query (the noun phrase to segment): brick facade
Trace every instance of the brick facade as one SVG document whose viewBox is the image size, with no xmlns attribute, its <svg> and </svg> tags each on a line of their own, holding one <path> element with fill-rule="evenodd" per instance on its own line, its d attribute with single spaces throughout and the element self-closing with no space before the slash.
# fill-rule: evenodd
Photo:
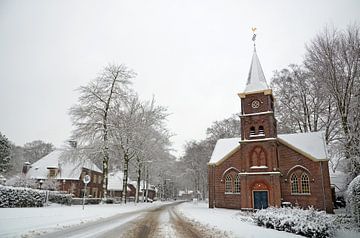
<svg viewBox="0 0 360 238">
<path fill-rule="evenodd" d="M 280 207 L 282 203 L 286 202 L 306 208 L 311 205 L 320 210 L 325 210 L 329 213 L 333 212 L 328 165 L 327 161 L 309 158 L 277 140 L 277 123 L 274 114 L 274 100 L 270 89 L 262 92 L 240 95 L 242 112 L 241 119 L 241 137 L 239 148 L 225 159 L 213 164 L 208 164 L 209 198 L 209 208 L 216 207 L 238 209 L 249 209 L 258 208 L 259 205 Z M 235 188 L 235 180 L 240 182 L 240 187 Z M 259 192 L 263 192 L 260 198 Z"/>
</svg>

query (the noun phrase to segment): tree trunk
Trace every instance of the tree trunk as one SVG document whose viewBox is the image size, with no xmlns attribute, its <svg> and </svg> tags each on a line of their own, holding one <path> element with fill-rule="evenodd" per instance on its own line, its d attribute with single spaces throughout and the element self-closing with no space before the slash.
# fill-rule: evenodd
<svg viewBox="0 0 360 238">
<path fill-rule="evenodd" d="M 141 179 L 141 168 L 139 163 L 139 165 L 137 177 L 137 183 L 136 198 L 136 203 L 139 203 L 139 195 L 140 189 L 141 183 L 140 185 Z"/>
<path fill-rule="evenodd" d="M 123 188 L 122 199 L 126 205 L 127 193 L 127 188 L 128 172 L 128 165 L 129 163 L 128 156 L 125 152 L 124 159 L 124 169 L 123 184 Z"/>
</svg>

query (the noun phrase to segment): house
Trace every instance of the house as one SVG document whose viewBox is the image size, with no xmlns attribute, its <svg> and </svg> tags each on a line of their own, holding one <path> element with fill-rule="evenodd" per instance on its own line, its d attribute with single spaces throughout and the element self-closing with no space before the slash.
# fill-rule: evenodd
<svg viewBox="0 0 360 238">
<path fill-rule="evenodd" d="M 241 113 L 240 117 L 241 133 L 238 138 L 227 138 L 218 140 L 208 164 L 209 208 L 217 207 L 239 209 L 259 209 L 271 206 L 279 207 L 283 205 L 296 205 L 306 208 L 311 205 L 317 209 L 332 213 L 333 207 L 330 184 L 327 151 L 323 133 L 319 132 L 278 135 L 274 107 L 274 98 L 272 92 L 267 83 L 260 64 L 255 48 L 254 49 L 250 70 L 245 90 L 238 94 L 241 102 Z"/>
<path fill-rule="evenodd" d="M 36 180 L 39 184 L 40 190 L 42 185 L 53 181 L 56 186 L 54 186 L 54 190 L 65 191 L 73 194 L 77 197 L 82 197 L 84 189 L 83 179 L 85 175 L 90 175 L 91 179 L 87 186 L 87 194 L 95 198 L 100 198 L 102 194 L 103 179 L 102 172 L 95 164 L 83 156 L 71 154 L 70 152 L 62 150 L 56 150 L 32 164 L 27 163 L 24 165 L 23 172 L 27 178 Z"/>
<path fill-rule="evenodd" d="M 157 190 L 155 186 L 149 183 L 147 184 L 146 185 L 147 181 L 143 180 L 141 180 L 140 183 L 139 195 L 140 199 L 143 199 L 143 196 L 146 196 L 146 190 L 148 194 L 148 196 L 147 197 L 152 200 L 154 200 L 156 196 Z M 133 181 L 132 184 L 136 189 L 137 187 L 137 181 Z"/>
<path fill-rule="evenodd" d="M 121 199 L 123 192 L 123 181 L 124 175 L 123 171 L 114 171 L 110 173 L 109 172 L 108 181 L 108 186 L 107 188 L 109 197 L 116 198 L 116 199 L 121 200 Z M 127 198 L 130 199 L 134 199 L 136 194 L 136 187 L 135 187 L 131 184 L 132 182 L 128 177 L 127 192 Z"/>
</svg>

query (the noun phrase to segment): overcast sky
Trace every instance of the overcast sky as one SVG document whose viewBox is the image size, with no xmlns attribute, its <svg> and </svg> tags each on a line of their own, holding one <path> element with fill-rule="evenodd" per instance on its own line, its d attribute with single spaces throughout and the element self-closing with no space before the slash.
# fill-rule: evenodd
<svg viewBox="0 0 360 238">
<path fill-rule="evenodd" d="M 171 114 L 168 121 L 168 127 L 175 135 L 173 140 L 177 155 L 181 154 L 184 143 L 188 140 L 205 138 L 205 131 L 213 121 L 220 120 L 240 111 L 240 103 L 237 94 L 244 89 L 252 55 L 251 26 L 258 27 L 257 50 L 266 78 L 269 83 L 274 70 L 281 69 L 292 63 L 301 63 L 305 52 L 305 46 L 326 24 L 344 29 L 349 23 L 360 22 L 360 0 L 322 1 L 305 0 L 299 1 L 270 1 L 264 0 L 252 1 L 228 0 L 210 1 L 191 0 L 97 1 L 28 1 L 0 0 L 0 131 L 18 145 L 38 139 L 60 146 L 70 137 L 72 128 L 68 110 L 77 100 L 78 95 L 75 89 L 93 79 L 102 68 L 109 63 L 124 63 L 139 74 L 132 85 L 142 99 L 150 99 L 154 94 L 158 104 L 166 106 Z"/>
</svg>

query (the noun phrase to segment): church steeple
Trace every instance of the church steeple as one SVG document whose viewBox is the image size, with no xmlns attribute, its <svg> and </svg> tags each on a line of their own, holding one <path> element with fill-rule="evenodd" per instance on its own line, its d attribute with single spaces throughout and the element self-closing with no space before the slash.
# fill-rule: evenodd
<svg viewBox="0 0 360 238">
<path fill-rule="evenodd" d="M 276 126 L 276 120 L 274 116 L 274 101 L 271 90 L 266 81 L 256 50 L 255 40 L 256 36 L 255 32 L 256 28 L 253 28 L 254 36 L 253 34 L 254 49 L 249 72 L 245 89 L 242 93 L 239 93 L 241 101 L 241 139 L 244 140 L 256 141 L 260 139 L 271 139 L 276 138 L 277 133 Z"/>
<path fill-rule="evenodd" d="M 251 63 L 246 86 L 244 92 L 245 93 L 257 92 L 266 90 L 270 89 L 266 81 L 260 62 L 258 57 L 256 53 L 256 49 L 254 45 L 254 50 Z"/>
</svg>

